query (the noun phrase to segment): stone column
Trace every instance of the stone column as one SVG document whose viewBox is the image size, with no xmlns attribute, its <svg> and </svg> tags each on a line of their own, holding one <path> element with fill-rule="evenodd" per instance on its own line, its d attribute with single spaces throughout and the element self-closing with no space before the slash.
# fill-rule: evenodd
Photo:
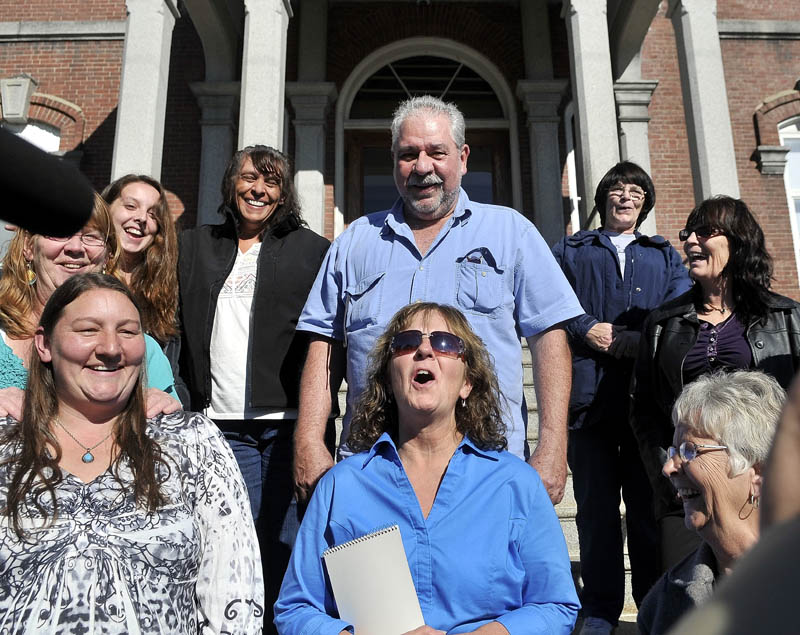
<svg viewBox="0 0 800 635">
<path fill-rule="evenodd" d="M 522 101 L 527 113 L 527 121 L 529 134 L 535 220 L 537 227 L 547 243 L 552 246 L 564 236 L 563 205 L 562 201 L 558 130 L 560 120 L 558 109 L 566 87 L 566 80 L 520 80 L 517 85 L 517 95 Z"/>
<path fill-rule="evenodd" d="M 581 198 L 581 223 L 586 228 L 596 227 L 599 223 L 599 216 L 590 216 L 596 185 L 608 169 L 619 161 L 619 152 L 617 126 L 607 22 L 606 0 L 564 0 L 562 15 L 566 21 L 569 44 L 573 95 L 576 111 L 579 186 L 579 194 Z"/>
<path fill-rule="evenodd" d="M 200 121 L 202 140 L 197 217 L 197 225 L 219 223 L 223 218 L 217 211 L 222 201 L 220 185 L 227 164 L 235 151 L 235 129 L 240 87 L 239 82 L 194 82 L 190 87 L 197 100 L 201 110 L 201 117 Z"/>
<path fill-rule="evenodd" d="M 325 192 L 324 176 L 325 162 L 325 130 L 326 114 L 329 106 L 335 99 L 337 95 L 335 84 L 328 82 L 288 82 L 286 88 L 295 112 L 294 124 L 295 128 L 295 183 L 301 198 L 304 219 L 308 222 L 310 229 L 324 236 Z"/>
<path fill-rule="evenodd" d="M 180 17 L 174 0 L 126 0 L 127 15 L 126 30 L 111 175 L 112 180 L 128 173 L 144 173 L 160 179 L 172 32 L 176 19 Z"/>
<path fill-rule="evenodd" d="M 245 16 L 241 87 L 241 99 L 238 148 L 254 144 L 266 144 L 282 150 L 283 142 L 284 93 L 287 33 L 288 23 L 293 14 L 288 0 L 244 0 Z"/>
<path fill-rule="evenodd" d="M 614 84 L 614 90 L 617 107 L 620 132 L 620 160 L 629 160 L 641 166 L 647 173 L 651 174 L 648 127 L 650 119 L 648 110 L 652 95 L 658 85 L 658 81 L 636 80 L 619 81 Z M 639 228 L 641 232 L 648 235 L 657 234 L 654 208 Z"/>
<path fill-rule="evenodd" d="M 324 180 L 325 164 L 326 115 L 330 105 L 338 97 L 335 83 L 326 82 L 327 13 L 328 0 L 304 0 L 300 7 L 299 21 L 298 82 L 287 83 L 286 89 L 294 110 L 295 146 L 295 184 L 301 199 L 304 218 L 312 230 L 321 235 L 325 234 L 325 185 Z"/>
<path fill-rule="evenodd" d="M 538 229 L 548 244 L 552 245 L 564 236 L 563 206 L 561 192 L 561 166 L 559 154 L 558 134 L 559 122 L 558 109 L 567 85 L 565 80 L 554 80 L 547 4 L 536 0 L 521 0 L 520 6 L 523 34 L 523 47 L 526 78 L 517 83 L 516 92 L 526 111 L 529 137 L 534 212 L 533 217 Z"/>
<path fill-rule="evenodd" d="M 732 131 L 716 15 L 716 0 L 670 0 L 667 15 L 672 21 L 676 37 L 683 98 L 689 143 L 695 198 L 698 202 L 713 195 L 722 194 L 739 197 L 739 190 Z"/>
</svg>

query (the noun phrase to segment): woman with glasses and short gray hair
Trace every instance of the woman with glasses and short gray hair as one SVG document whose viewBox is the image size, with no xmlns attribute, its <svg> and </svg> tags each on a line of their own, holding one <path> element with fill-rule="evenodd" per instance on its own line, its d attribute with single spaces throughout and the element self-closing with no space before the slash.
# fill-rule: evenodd
<svg viewBox="0 0 800 635">
<path fill-rule="evenodd" d="M 577 507 L 576 523 L 579 537 L 583 614 L 582 635 L 608 635 L 617 624 L 625 602 L 624 539 L 619 509 L 621 495 L 626 507 L 625 520 L 633 599 L 638 605 L 662 572 L 657 550 L 658 533 L 652 505 L 653 493 L 639 455 L 639 449 L 628 422 L 630 410 L 630 384 L 644 320 L 652 310 L 689 289 L 692 283 L 678 253 L 663 236 L 647 236 L 638 230 L 657 200 L 654 185 L 648 173 L 633 162 L 623 161 L 611 167 L 596 186 L 594 211 L 601 219 L 601 228 L 579 231 L 561 240 L 552 251 L 586 312 L 566 325 L 573 357 L 573 377 L 569 408 L 569 434 L 568 457 Z"/>
<path fill-rule="evenodd" d="M 699 535 L 702 541 L 698 548 L 664 575 L 648 594 L 639 610 L 637 621 L 642 634 L 666 632 L 685 612 L 709 598 L 718 579 L 730 572 L 738 559 L 755 544 L 759 536 L 759 503 L 762 487 L 762 472 L 785 398 L 785 392 L 775 379 L 759 371 L 738 371 L 728 374 L 721 372 L 701 377 L 686 387 L 676 401 L 672 414 L 674 434 L 662 472 L 671 482 L 683 507 L 686 527 Z"/>
<path fill-rule="evenodd" d="M 800 304 L 770 291 L 773 269 L 762 229 L 744 202 L 727 196 L 719 196 L 702 201 L 689 215 L 685 228 L 679 234 L 694 285 L 689 291 L 654 310 L 645 321 L 634 379 L 632 423 L 644 464 L 655 493 L 655 508 L 660 534 L 662 570 L 667 570 L 697 548 L 698 537 L 684 528 L 682 506 L 675 500 L 675 492 L 660 472 L 673 434 L 670 418 L 673 403 L 683 387 L 702 376 L 720 370 L 760 369 L 773 376 L 785 390 L 800 365 Z"/>
</svg>

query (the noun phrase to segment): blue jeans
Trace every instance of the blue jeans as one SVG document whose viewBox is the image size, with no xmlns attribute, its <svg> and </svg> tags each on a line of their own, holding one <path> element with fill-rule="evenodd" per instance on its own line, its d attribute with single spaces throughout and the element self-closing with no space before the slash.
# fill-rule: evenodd
<svg viewBox="0 0 800 635">
<path fill-rule="evenodd" d="M 304 509 L 298 506 L 295 496 L 292 469 L 294 420 L 215 420 L 229 443 L 246 485 L 260 546 L 265 587 L 265 608 L 264 635 L 275 633 L 272 607 L 277 598 L 299 527 Z M 333 450 L 335 431 L 331 420 L 326 431 L 326 440 L 329 450 Z"/>
</svg>

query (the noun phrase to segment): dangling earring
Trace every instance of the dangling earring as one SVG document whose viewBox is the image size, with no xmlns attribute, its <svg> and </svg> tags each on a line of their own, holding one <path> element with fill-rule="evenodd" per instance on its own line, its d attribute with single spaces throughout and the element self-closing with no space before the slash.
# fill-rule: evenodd
<svg viewBox="0 0 800 635">
<path fill-rule="evenodd" d="M 37 276 L 34 270 L 33 270 L 31 261 L 27 261 L 26 266 L 27 269 L 26 274 L 27 283 L 29 286 L 33 286 L 37 280 Z"/>
<path fill-rule="evenodd" d="M 751 506 L 752 506 L 756 509 L 758 509 L 760 500 L 760 497 L 755 496 L 752 492 L 749 498 L 749 502 Z"/>
<path fill-rule="evenodd" d="M 465 398 L 462 398 L 461 400 L 461 404 L 462 408 L 465 408 L 466 406 L 466 402 Z"/>
</svg>

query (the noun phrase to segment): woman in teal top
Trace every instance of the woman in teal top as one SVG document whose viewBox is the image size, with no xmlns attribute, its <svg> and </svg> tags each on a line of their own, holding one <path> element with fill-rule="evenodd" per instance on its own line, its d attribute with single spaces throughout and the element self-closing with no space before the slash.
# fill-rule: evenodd
<svg viewBox="0 0 800 635">
<path fill-rule="evenodd" d="M 18 419 L 21 413 L 23 392 L 27 379 L 26 365 L 41 310 L 54 290 L 74 274 L 103 271 L 116 275 L 120 254 L 117 235 L 106 204 L 101 197 L 96 195 L 92 214 L 86 226 L 79 232 L 68 238 L 41 236 L 20 229 L 10 243 L 3 265 L 3 273 L 0 284 L 0 415 L 8 414 Z M 160 412 L 171 412 L 180 408 L 170 364 L 156 341 L 146 335 L 147 377 L 149 390 L 147 394 L 147 415 L 151 416 Z"/>
</svg>

